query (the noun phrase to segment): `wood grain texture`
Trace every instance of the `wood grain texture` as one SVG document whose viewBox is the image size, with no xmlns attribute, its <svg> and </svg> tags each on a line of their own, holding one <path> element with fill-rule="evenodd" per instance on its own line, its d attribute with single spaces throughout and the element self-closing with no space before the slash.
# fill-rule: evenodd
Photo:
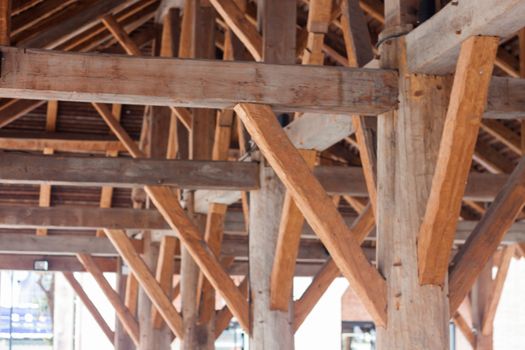
<svg viewBox="0 0 525 350">
<path fill-rule="evenodd" d="M 450 311 L 456 310 L 474 283 L 476 278 L 484 266 L 488 261 L 499 245 L 505 234 L 514 222 L 517 216 L 521 211 L 525 202 L 525 183 L 524 179 L 525 169 L 525 159 L 522 159 L 511 175 L 506 184 L 502 189 L 479 223 L 474 229 L 465 244 L 453 260 L 449 275 Z"/>
<path fill-rule="evenodd" d="M 425 212 L 418 236 L 418 266 L 420 283 L 441 285 L 445 283 L 448 266 L 463 195 L 480 126 L 484 106 L 486 102 L 487 94 L 499 42 L 499 38 L 493 37 L 472 37 L 463 43 L 458 61 L 438 154 L 431 188 Z"/>
<path fill-rule="evenodd" d="M 269 104 L 281 111 L 359 113 L 373 115 L 391 109 L 396 103 L 396 72 L 373 69 L 352 69 L 337 67 L 292 66 L 242 62 L 133 57 L 68 53 L 3 47 L 1 51 L 4 58 L 0 83 L 0 97 L 7 97 L 62 100 L 111 103 L 213 108 L 232 108 L 237 102 L 262 103 Z M 235 89 L 239 84 L 243 86 L 243 90 Z M 207 89 L 201 88 L 204 81 Z"/>
<path fill-rule="evenodd" d="M 14 153 L 5 153 L 0 160 L 0 183 L 37 184 L 52 184 L 72 186 L 93 186 L 134 187 L 163 184 L 180 188 L 193 189 L 248 190 L 258 188 L 257 166 L 253 163 L 243 162 L 176 160 L 141 159 L 95 157 L 44 156 Z M 61 168 L 60 172 L 54 171 Z"/>
<path fill-rule="evenodd" d="M 496 36 L 504 38 L 513 34 L 525 25 L 525 2 L 518 0 L 489 0 L 482 3 L 466 1 L 451 2 L 434 16 L 406 35 L 408 66 L 409 70 L 416 73 L 439 74 L 451 73 L 454 69 L 455 63 L 459 55 L 461 43 L 471 36 L 480 35 Z"/>
<path fill-rule="evenodd" d="M 323 188 L 315 178 L 298 152 L 289 140 L 277 121 L 273 112 L 270 107 L 262 105 L 239 104 L 235 108 L 237 113 L 269 162 L 292 195 L 297 205 L 310 225 L 319 236 L 345 276 L 354 286 L 356 293 L 361 299 L 378 325 L 386 324 L 385 305 L 385 296 L 386 283 L 374 267 L 370 265 L 356 241 L 346 239 L 351 232 L 346 226 L 342 218 Z"/>
<path fill-rule="evenodd" d="M 244 13 L 237 5 L 234 0 L 210 0 L 210 2 L 215 9 L 221 16 L 229 27 L 241 41 L 256 61 L 262 61 L 263 53 L 262 37 L 257 31 L 256 27 L 246 18 Z"/>
<path fill-rule="evenodd" d="M 161 240 L 156 270 L 155 277 L 164 292 L 169 298 L 171 297 L 172 281 L 174 273 L 174 258 L 177 245 L 177 239 L 172 236 L 164 236 Z M 162 317 L 156 308 L 152 308 L 152 314 L 151 318 L 153 322 L 154 327 L 158 329 L 161 328 L 164 323 Z"/>
<path fill-rule="evenodd" d="M 284 199 L 280 224 L 276 241 L 275 254 L 271 273 L 270 284 L 270 308 L 275 310 L 288 311 L 288 308 L 293 289 L 293 278 L 295 270 L 295 266 L 304 222 L 304 217 L 287 190 Z M 316 150 L 298 150 L 311 170 L 315 164 L 317 155 Z"/>
</svg>

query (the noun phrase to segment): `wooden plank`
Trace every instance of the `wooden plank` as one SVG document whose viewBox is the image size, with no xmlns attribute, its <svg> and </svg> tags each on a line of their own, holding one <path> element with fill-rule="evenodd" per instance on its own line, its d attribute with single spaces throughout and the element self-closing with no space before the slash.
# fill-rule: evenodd
<svg viewBox="0 0 525 350">
<path fill-rule="evenodd" d="M 29 271 L 34 269 L 34 260 L 46 260 L 48 263 L 48 271 L 86 272 L 84 268 L 75 256 L 59 256 L 36 254 L 38 255 L 28 254 L 0 254 L 0 268 L 7 270 L 21 270 Z M 102 272 L 117 272 L 117 259 L 112 257 L 93 257 Z"/>
<path fill-rule="evenodd" d="M 498 305 L 502 294 L 505 281 L 510 267 L 511 261 L 515 253 L 515 246 L 511 245 L 504 248 L 499 264 L 497 266 L 497 273 L 492 286 L 488 301 L 483 312 L 482 328 L 481 330 L 484 335 L 491 335 L 494 327 L 494 321 Z"/>
<path fill-rule="evenodd" d="M 426 206 L 426 211 L 421 224 L 418 236 L 418 262 L 419 280 L 421 284 L 444 285 L 457 223 L 461 207 L 461 201 L 469 171 L 479 129 L 484 106 L 486 102 L 488 88 L 499 42 L 499 38 L 491 37 L 472 37 L 463 43 L 458 61 L 436 164 L 430 192 Z"/>
<path fill-rule="evenodd" d="M 469 237 L 464 246 L 454 258 L 452 264 L 449 275 L 449 287 L 450 309 L 452 311 L 456 310 L 474 283 L 477 276 L 495 251 L 503 238 L 506 232 L 514 222 L 518 214 L 520 213 L 525 202 L 525 159 L 522 159 L 509 178 L 507 182 Z"/>
<path fill-rule="evenodd" d="M 28 49 L 4 48 L 0 49 L 3 57 L 0 96 L 6 97 L 69 100 L 91 102 L 107 102 L 111 103 L 216 108 L 232 108 L 236 102 L 266 103 L 281 111 L 359 113 L 372 115 L 386 111 L 395 105 L 397 96 L 396 73 L 392 71 L 360 69 L 352 69 L 337 67 L 288 66 L 243 62 L 171 59 L 64 53 Z M 243 90 L 234 89 L 240 82 L 243 86 Z M 202 90 L 202 81 L 206 81 L 206 90 Z"/>
<path fill-rule="evenodd" d="M 102 21 L 106 27 L 125 50 L 128 55 L 135 56 L 141 56 L 141 52 L 139 47 L 133 41 L 118 22 L 112 14 L 108 14 L 102 17 Z"/>
<path fill-rule="evenodd" d="M 467 1 L 451 2 L 430 19 L 420 25 L 406 36 L 408 68 L 411 72 L 433 74 L 444 74 L 452 72 L 459 55 L 461 43 L 471 36 L 482 35 L 504 37 L 511 36 L 525 25 L 525 3 L 518 0 L 487 0 L 482 2 L 471 2 Z"/>
<path fill-rule="evenodd" d="M 241 41 L 245 46 L 256 61 L 261 61 L 263 56 L 262 49 L 262 37 L 257 31 L 256 27 L 247 19 L 241 9 L 237 5 L 234 0 L 210 0 L 210 2 L 215 9 L 221 16 L 229 27 Z"/>
<path fill-rule="evenodd" d="M 260 11 L 262 15 L 262 20 L 258 24 L 262 32 L 262 55 L 265 63 L 292 65 L 296 63 L 296 21 L 290 19 L 297 18 L 297 3 L 292 0 L 285 0 L 279 1 L 265 0 L 260 5 Z"/>
<path fill-rule="evenodd" d="M 476 346 L 476 336 L 473 331 L 472 328 L 466 321 L 459 313 L 455 313 L 453 317 L 452 318 L 455 325 L 461 332 L 465 338 L 472 347 L 474 349 Z"/>
<path fill-rule="evenodd" d="M 481 125 L 481 128 L 509 148 L 518 155 L 522 155 L 521 142 L 520 137 L 515 133 L 500 122 L 493 120 L 484 120 Z"/>
<path fill-rule="evenodd" d="M 184 337 L 181 317 L 172 305 L 171 302 L 144 262 L 133 248 L 129 239 L 125 232 L 121 230 L 114 230 L 104 229 L 106 235 L 111 241 L 125 262 L 130 267 L 143 290 L 145 291 L 169 327 L 178 338 L 182 339 Z"/>
<path fill-rule="evenodd" d="M 10 46 L 11 26 L 11 0 L 1 0 L 0 3 L 0 45 L 6 46 Z"/>
<path fill-rule="evenodd" d="M 257 165 L 253 163 L 243 162 L 138 159 L 118 158 L 51 156 L 45 156 L 14 153 L 5 153 L 0 160 L 0 182 L 5 183 L 32 184 L 52 184 L 72 186 L 93 186 L 132 187 L 162 184 L 182 188 L 195 189 L 248 190 L 258 188 Z M 61 169 L 60 173 L 54 170 Z M 104 172 L 99 171 L 104 168 Z"/>
<path fill-rule="evenodd" d="M 104 319 L 95 306 L 80 284 L 71 272 L 63 272 L 63 275 L 84 305 L 90 313 L 98 325 L 111 343 L 113 343 L 115 334 Z"/>
<path fill-rule="evenodd" d="M 0 235 L 0 241 L 2 244 L 0 248 L 0 252 L 9 253 L 38 254 L 61 255 L 74 255 L 78 253 L 83 253 L 95 256 L 101 256 L 114 257 L 119 255 L 109 241 L 103 238 L 95 239 L 93 237 L 80 235 L 74 236 L 66 236 L 67 240 L 62 236 L 36 236 L 24 234 L 12 233 L 4 233 Z M 132 240 L 132 244 L 140 254 L 143 249 L 141 240 Z"/>
<path fill-rule="evenodd" d="M 293 325 L 294 331 L 297 331 L 319 300 L 334 280 L 340 276 L 340 271 L 332 258 L 329 258 L 316 275 L 308 287 L 294 304 L 294 323 Z M 354 238 L 361 242 L 363 241 L 373 228 L 375 224 L 374 214 L 369 204 L 357 220 L 351 227 L 355 234 Z"/>
<path fill-rule="evenodd" d="M 165 294 L 169 297 L 171 293 L 171 288 L 174 271 L 174 259 L 177 243 L 177 239 L 172 236 L 163 236 L 161 242 L 156 271 L 156 279 L 161 287 Z M 161 328 L 163 324 L 162 317 L 156 308 L 152 308 L 152 314 L 151 318 L 155 328 Z"/>
<path fill-rule="evenodd" d="M 346 226 L 342 218 L 322 187 L 309 170 L 303 159 L 291 143 L 277 121 L 270 107 L 262 105 L 239 104 L 235 108 L 237 113 L 267 159 L 292 195 L 296 203 L 308 222 L 314 229 L 328 249 L 341 271 L 354 287 L 356 292 L 378 325 L 384 325 L 386 321 L 385 314 L 386 283 L 374 267 L 370 265 L 356 241 L 346 239 L 351 232 Z"/>
<path fill-rule="evenodd" d="M 270 308 L 275 310 L 288 311 L 288 308 L 293 289 L 293 279 L 301 235 L 304 223 L 304 218 L 301 212 L 297 207 L 289 192 L 287 191 L 284 198 L 280 224 L 276 241 L 275 255 L 273 261 L 273 265 L 270 278 Z M 317 159 L 317 152 L 314 150 L 298 150 L 310 169 L 312 169 Z"/>
<path fill-rule="evenodd" d="M 38 151 L 42 151 L 47 148 L 51 148 L 58 152 L 89 153 L 103 153 L 115 151 L 121 151 L 125 150 L 119 141 L 100 138 L 84 138 L 66 133 L 22 133 L 18 135 L 14 133 L 10 135 L 6 133 L 2 133 L 0 137 L 0 148 L 6 150 Z"/>
<path fill-rule="evenodd" d="M 328 27 L 331 21 L 332 9 L 332 0 L 310 0 L 309 7 L 307 26 L 307 30 L 310 32 L 319 33 L 328 33 Z"/>
<path fill-rule="evenodd" d="M 93 277 L 114 309 L 121 322 L 132 339 L 135 345 L 138 346 L 140 342 L 139 330 L 139 326 L 135 318 L 130 313 L 120 298 L 118 294 L 111 286 L 104 276 L 102 272 L 97 265 L 95 260 L 88 254 L 80 253 L 76 256 L 84 267 Z"/>
<path fill-rule="evenodd" d="M 17 45 L 24 47 L 38 47 L 50 49 L 54 48 L 65 41 L 88 28 L 98 21 L 100 16 L 109 13 L 123 5 L 127 5 L 125 0 L 93 0 L 80 3 L 71 7 L 67 10 L 49 18 L 45 21 L 41 22 L 39 26 L 35 26 L 31 35 L 21 38 L 17 38 Z"/>
<path fill-rule="evenodd" d="M 12 100 L 5 104 L 4 104 L 0 110 L 0 127 L 3 127 L 15 120 L 28 113 L 32 111 L 47 102 L 46 101 L 24 100 Z"/>
</svg>

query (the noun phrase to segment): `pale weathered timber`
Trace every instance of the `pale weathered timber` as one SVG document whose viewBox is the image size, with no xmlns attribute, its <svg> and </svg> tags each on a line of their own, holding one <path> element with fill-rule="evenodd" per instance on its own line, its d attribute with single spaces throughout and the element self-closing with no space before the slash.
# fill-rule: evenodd
<svg viewBox="0 0 525 350">
<path fill-rule="evenodd" d="M 450 311 L 456 310 L 474 283 L 476 278 L 484 266 L 496 250 L 504 236 L 506 232 L 511 226 L 525 204 L 525 157 L 520 162 L 511 175 L 507 182 L 478 224 L 474 229 L 465 244 L 453 260 L 449 275 Z"/>
<path fill-rule="evenodd" d="M 44 208 L 34 207 L 0 206 L 0 228 L 22 228 L 33 229 L 41 227 L 46 227 L 52 229 L 60 229 L 65 234 L 75 234 L 75 230 L 97 229 L 107 227 L 114 229 L 121 229 L 135 231 L 149 229 L 161 234 L 169 234 L 171 227 L 166 223 L 161 214 L 154 210 L 150 210 L 115 208 L 108 209 L 81 207 L 58 207 Z M 238 235 L 247 233 L 242 212 L 227 212 L 225 220 L 225 233 Z M 517 222 L 510 227 L 501 243 L 506 244 L 525 242 L 525 223 Z M 464 243 L 470 233 L 479 222 L 463 220 L 458 223 L 455 240 L 456 243 Z M 306 224 L 302 232 L 303 238 L 314 238 L 316 233 Z M 345 222 L 349 227 L 356 220 L 355 216 L 343 214 Z M 374 232 L 368 236 L 366 240 L 375 240 L 376 236 Z"/>
<path fill-rule="evenodd" d="M 500 38 L 492 37 L 471 37 L 463 43 L 458 61 L 441 140 L 437 157 L 437 161 L 425 213 L 419 231 L 417 243 L 419 279 L 422 284 L 444 285 L 445 281 L 458 218 L 460 213 L 463 194 L 470 167 L 483 112 L 498 46 Z"/>
<path fill-rule="evenodd" d="M 113 343 L 115 334 L 101 315 L 98 310 L 84 290 L 80 284 L 71 272 L 63 272 L 63 275 L 84 305 L 90 313 L 102 331 L 111 343 Z"/>
<path fill-rule="evenodd" d="M 3 47 L 1 51 L 3 57 L 2 72 L 0 79 L 0 97 L 67 100 L 75 101 L 213 108 L 231 108 L 239 102 L 268 104 L 281 111 L 360 113 L 366 115 L 384 112 L 395 106 L 397 89 L 395 72 L 375 69 L 352 69 L 337 67 L 291 66 L 244 62 L 171 59 L 64 53 L 29 49 L 24 50 Z M 244 87 L 240 90 L 235 88 L 240 84 Z M 203 80 L 206 86 L 203 90 Z"/>
<path fill-rule="evenodd" d="M 258 188 L 257 167 L 256 163 L 242 162 L 171 160 L 92 157 L 46 156 L 12 153 L 4 153 L 0 159 L 0 183 L 16 183 L 37 184 L 50 183 L 60 185 L 93 186 L 134 187 L 148 185 L 165 185 L 189 189 L 248 190 Z"/>
<path fill-rule="evenodd" d="M 314 229 L 328 249 L 343 274 L 353 285 L 357 294 L 378 325 L 386 325 L 385 304 L 385 296 L 386 284 L 384 280 L 374 267 L 370 265 L 356 241 L 346 239 L 351 232 L 345 225 L 341 216 L 321 185 L 315 178 L 302 158 L 279 125 L 270 107 L 262 105 L 240 104 L 235 107 L 237 113 L 269 162 L 292 195 L 294 199 L 307 221 Z"/>
<path fill-rule="evenodd" d="M 286 310 L 272 309 L 271 294 L 271 284 L 275 282 L 271 280 L 273 264 L 276 254 L 276 249 L 280 226 L 279 222 L 282 214 L 284 190 L 274 171 L 270 168 L 261 166 L 261 189 L 250 192 L 250 207 L 249 272 L 251 300 L 251 315 L 253 327 L 250 342 L 255 350 L 274 349 L 293 349 L 294 343 L 292 326 L 293 322 L 293 307 L 286 307 Z M 291 290 L 287 290 L 284 297 L 290 305 L 292 301 Z"/>
<path fill-rule="evenodd" d="M 449 348 L 449 313 L 446 287 L 434 286 L 420 286 L 418 278 L 417 253 L 417 236 L 427 201 L 448 103 L 451 82 L 448 77 L 425 76 L 408 74 L 403 68 L 403 39 L 399 39 L 382 46 L 381 56 L 384 60 L 382 64 L 395 67 L 399 59 L 392 59 L 399 56 L 400 80 L 400 101 L 399 110 L 378 117 L 378 175 L 377 225 L 378 239 L 378 268 L 387 280 L 387 303 L 388 325 L 378 328 L 377 344 L 379 350 L 400 349 L 416 349 L 420 348 L 439 350 Z M 410 331 L 404 331 L 409 323 L 417 326 L 411 327 Z"/>
<path fill-rule="evenodd" d="M 453 72 L 460 50 L 461 43 L 470 36 L 483 35 L 505 37 L 512 35 L 520 29 L 525 26 L 525 2 L 518 0 L 486 0 L 484 1 L 455 1 L 451 2 L 435 15 L 412 31 L 406 36 L 407 54 L 407 62 L 409 71 L 417 73 L 438 74 L 444 74 Z"/>
<path fill-rule="evenodd" d="M 111 286 L 104 276 L 102 272 L 97 265 L 95 260 L 89 255 L 84 253 L 80 253 L 76 256 L 86 270 L 91 274 L 104 294 L 115 310 L 117 315 L 136 346 L 140 344 L 139 327 L 138 323 L 136 320 L 130 313 L 120 298 L 118 294 Z"/>
</svg>

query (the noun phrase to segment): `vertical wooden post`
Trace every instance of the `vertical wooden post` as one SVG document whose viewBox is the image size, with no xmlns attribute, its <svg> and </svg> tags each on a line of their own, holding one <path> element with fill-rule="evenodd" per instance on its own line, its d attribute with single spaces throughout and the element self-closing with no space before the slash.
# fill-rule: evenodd
<svg viewBox="0 0 525 350">
<path fill-rule="evenodd" d="M 135 349 L 133 342 L 127 333 L 120 320 L 116 317 L 115 324 L 115 334 L 113 343 L 114 343 L 115 350 L 131 350 Z M 117 274 L 117 292 L 121 298 L 124 303 L 125 299 L 127 282 L 130 277 L 130 275 L 123 274 L 122 269 L 122 259 L 119 258 L 119 266 Z M 136 312 L 132 311 L 126 303 L 125 304 L 126 306 L 135 317 Z"/>
<path fill-rule="evenodd" d="M 399 109 L 378 117 L 378 198 L 377 202 L 378 268 L 387 280 L 387 324 L 385 328 L 378 328 L 378 349 L 423 349 L 436 350 L 449 348 L 449 314 L 447 292 L 449 286 L 420 285 L 418 279 L 417 250 L 417 237 L 420 223 L 425 211 L 444 123 L 451 85 L 450 78 L 409 74 L 405 68 L 406 59 L 403 38 L 384 41 L 381 47 L 382 67 L 400 69 Z M 413 23 L 414 16 L 409 11 L 415 1 L 391 0 L 385 2 L 386 25 L 384 35 L 403 34 Z"/>
<path fill-rule="evenodd" d="M 251 307 L 252 331 L 250 342 L 250 347 L 256 350 L 269 349 L 294 349 L 293 317 L 294 313 L 292 299 L 287 311 L 271 310 L 270 300 L 271 296 L 270 289 L 271 277 L 277 242 L 285 190 L 275 173 L 272 169 L 263 165 L 260 172 L 261 188 L 250 193 L 249 246 L 249 278 Z M 295 64 L 295 42 L 296 2 L 292 0 L 265 0 L 260 3 L 261 15 L 258 19 L 263 31 L 263 59 L 264 63 L 287 64 Z"/>
<path fill-rule="evenodd" d="M 284 189 L 275 173 L 271 168 L 262 166 L 260 174 L 261 188 L 250 193 L 249 264 L 249 272 L 252 308 L 252 332 L 249 346 L 255 350 L 272 349 L 294 349 L 294 342 L 292 325 L 293 323 L 293 303 L 289 304 L 288 311 L 270 310 L 270 278 L 273 264 L 281 217 Z"/>
<path fill-rule="evenodd" d="M 483 332 L 483 322 L 486 306 L 489 302 L 491 292 L 493 285 L 492 275 L 493 259 L 490 259 L 480 274 L 472 290 L 473 321 L 475 330 L 477 330 L 476 335 L 476 346 L 475 350 L 493 350 L 493 329 L 491 326 L 489 332 Z"/>
<path fill-rule="evenodd" d="M 181 247 L 181 299 L 182 311 L 185 333 L 185 338 L 181 345 L 182 350 L 214 349 L 214 314 L 203 323 L 200 322 L 197 294 L 199 279 L 199 269 L 186 248 Z M 190 39 L 181 41 L 181 49 L 184 45 L 191 46 L 190 57 L 215 59 L 214 35 L 215 13 L 213 8 L 201 0 L 185 2 L 192 7 L 185 7 L 181 37 Z M 209 109 L 192 109 L 192 123 L 189 146 L 189 159 L 200 160 L 208 160 L 212 158 L 212 154 L 215 131 L 215 123 L 216 111 Z M 196 215 L 194 218 L 201 234 L 205 229 L 206 216 Z"/>
</svg>

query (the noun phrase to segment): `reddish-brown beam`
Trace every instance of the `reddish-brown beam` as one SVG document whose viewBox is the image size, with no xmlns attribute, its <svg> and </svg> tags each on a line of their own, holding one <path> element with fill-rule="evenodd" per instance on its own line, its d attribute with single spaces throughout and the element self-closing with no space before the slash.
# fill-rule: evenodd
<svg viewBox="0 0 525 350">
<path fill-rule="evenodd" d="M 11 45 L 10 44 L 11 19 L 11 0 L 0 0 L 0 45 L 7 46 Z"/>
</svg>

